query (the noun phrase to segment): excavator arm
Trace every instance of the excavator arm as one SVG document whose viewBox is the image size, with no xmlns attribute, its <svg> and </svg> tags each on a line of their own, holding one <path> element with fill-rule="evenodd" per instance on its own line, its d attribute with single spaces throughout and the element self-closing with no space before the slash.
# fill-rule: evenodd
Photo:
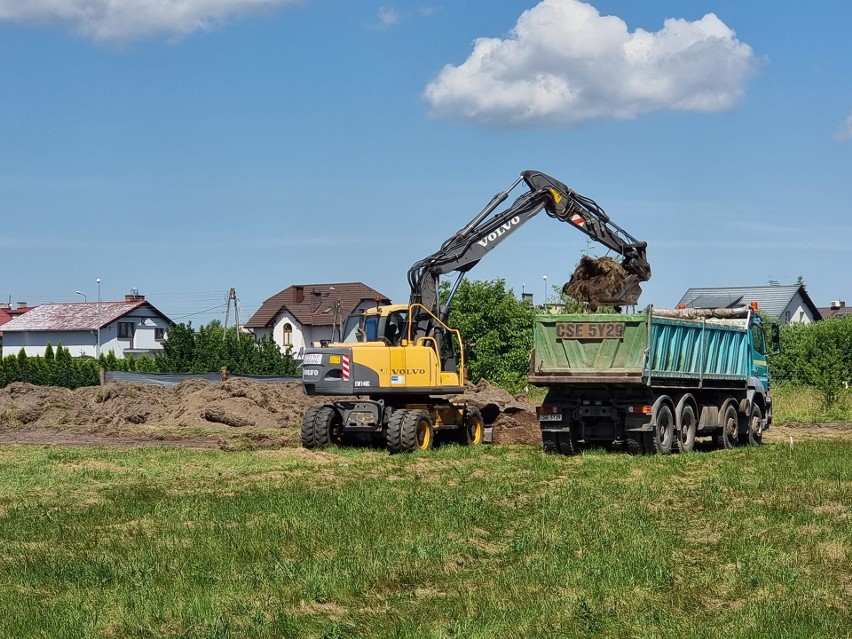
<svg viewBox="0 0 852 639">
<path fill-rule="evenodd" d="M 640 241 L 612 222 L 608 215 L 593 200 L 577 193 L 559 181 L 539 171 L 527 170 L 507 189 L 495 195 L 485 208 L 443 244 L 438 251 L 414 264 L 408 274 L 411 291 L 410 304 L 421 304 L 445 321 L 449 304 L 465 274 L 488 253 L 543 209 L 549 216 L 568 223 L 621 256 L 625 279 L 618 291 L 606 302 L 617 306 L 635 305 L 641 292 L 639 284 L 650 279 L 651 271 L 646 255 L 646 243 Z M 438 308 L 438 287 L 440 276 L 451 272 L 459 273 L 443 313 Z M 494 212 L 522 182 L 529 189 L 519 196 L 509 208 L 495 214 Z"/>
</svg>

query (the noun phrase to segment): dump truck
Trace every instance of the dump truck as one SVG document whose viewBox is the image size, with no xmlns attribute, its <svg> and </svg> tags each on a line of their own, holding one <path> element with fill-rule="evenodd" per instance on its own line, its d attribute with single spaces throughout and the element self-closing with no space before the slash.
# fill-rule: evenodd
<svg viewBox="0 0 852 639">
<path fill-rule="evenodd" d="M 650 306 L 642 312 L 626 314 L 537 314 L 534 321 L 534 349 L 530 357 L 529 383 L 547 388 L 546 397 L 536 409 L 545 452 L 575 455 L 585 446 L 609 446 L 636 454 L 687 452 L 694 450 L 697 438 L 709 437 L 721 448 L 731 448 L 740 443 L 759 445 L 773 418 L 764 326 L 753 305 L 732 309 L 657 309 Z M 777 349 L 777 325 L 772 325 L 772 346 Z"/>
</svg>

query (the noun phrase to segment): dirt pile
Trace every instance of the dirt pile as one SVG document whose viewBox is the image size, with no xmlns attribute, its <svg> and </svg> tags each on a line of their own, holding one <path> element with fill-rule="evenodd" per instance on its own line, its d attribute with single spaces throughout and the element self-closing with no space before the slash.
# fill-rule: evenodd
<svg viewBox="0 0 852 639">
<path fill-rule="evenodd" d="M 468 402 L 481 410 L 485 424 L 493 426 L 493 435 L 492 442 L 496 444 L 513 444 L 517 443 L 541 445 L 541 434 L 534 407 L 523 399 L 516 398 L 504 390 L 491 385 L 484 379 L 475 385 L 469 386 L 459 400 Z"/>
<path fill-rule="evenodd" d="M 176 431 L 186 429 L 188 438 L 199 432 L 241 434 L 257 439 L 262 431 L 267 444 L 298 446 L 300 441 L 299 431 L 304 413 L 310 406 L 324 402 L 327 398 L 305 396 L 301 382 L 270 384 L 236 378 L 221 384 L 210 384 L 203 380 L 188 380 L 170 387 L 130 382 L 110 382 L 103 386 L 72 390 L 15 383 L 0 390 L 0 442 L 24 441 L 17 434 L 43 429 L 57 430 L 57 442 L 67 443 L 69 431 L 84 433 L 89 437 L 101 433 L 111 438 L 103 444 L 119 444 L 122 438 L 135 437 L 143 433 L 152 440 L 174 440 Z M 481 408 L 486 424 L 493 425 L 493 443 L 540 443 L 540 435 L 532 406 L 485 382 L 468 389 L 461 399 Z M 271 440 L 270 430 L 278 432 Z"/>
<path fill-rule="evenodd" d="M 563 287 L 563 294 L 574 299 L 588 303 L 591 310 L 596 311 L 599 306 L 612 303 L 624 286 L 627 275 L 622 265 L 610 257 L 593 258 L 583 255 L 570 280 Z"/>
</svg>

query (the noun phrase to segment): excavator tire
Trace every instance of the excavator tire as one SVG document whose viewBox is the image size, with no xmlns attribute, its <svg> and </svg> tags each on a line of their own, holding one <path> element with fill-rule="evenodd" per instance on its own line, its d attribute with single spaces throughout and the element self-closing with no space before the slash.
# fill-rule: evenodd
<svg viewBox="0 0 852 639">
<path fill-rule="evenodd" d="M 400 431 L 400 452 L 426 451 L 431 449 L 434 441 L 434 433 L 432 420 L 428 412 L 424 410 L 408 410 L 402 420 Z"/>
<path fill-rule="evenodd" d="M 318 445 L 316 441 L 315 430 L 315 422 L 317 414 L 322 406 L 312 406 L 305 413 L 301 429 L 301 439 L 303 447 L 309 449 L 316 448 Z"/>
<path fill-rule="evenodd" d="M 402 424 L 408 412 L 407 410 L 399 409 L 394 411 L 388 423 L 385 440 L 387 450 L 392 454 L 403 452 L 401 445 L 401 438 Z"/>
<path fill-rule="evenodd" d="M 461 434 L 461 443 L 468 445 L 481 445 L 484 435 L 484 425 L 482 416 L 480 410 L 474 407 L 469 407 L 466 412 L 466 417 L 463 425 L 460 430 Z"/>
<path fill-rule="evenodd" d="M 317 411 L 314 423 L 314 439 L 318 447 L 340 446 L 341 442 L 340 423 L 340 418 L 337 412 L 331 406 L 323 406 Z"/>
</svg>

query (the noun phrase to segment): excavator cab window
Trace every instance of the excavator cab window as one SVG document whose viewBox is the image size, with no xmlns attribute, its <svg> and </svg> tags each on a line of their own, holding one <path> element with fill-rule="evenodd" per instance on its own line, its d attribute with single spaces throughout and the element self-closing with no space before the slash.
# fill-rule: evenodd
<svg viewBox="0 0 852 639">
<path fill-rule="evenodd" d="M 344 327 L 343 338 L 344 343 L 373 341 L 377 340 L 379 316 L 350 315 L 347 319 L 346 323 Z"/>
<path fill-rule="evenodd" d="M 385 337 L 390 345 L 399 345 L 400 341 L 405 337 L 407 324 L 408 315 L 408 311 L 398 311 L 389 314 L 386 321 Z"/>
</svg>

